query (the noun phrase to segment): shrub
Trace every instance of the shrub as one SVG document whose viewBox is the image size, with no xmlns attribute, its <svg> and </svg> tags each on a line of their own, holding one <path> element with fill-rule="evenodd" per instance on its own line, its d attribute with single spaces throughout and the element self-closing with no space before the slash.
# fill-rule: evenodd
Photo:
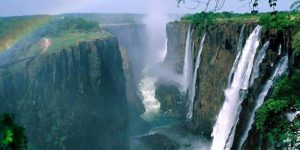
<svg viewBox="0 0 300 150">
<path fill-rule="evenodd" d="M 278 79 L 275 85 L 273 94 L 270 99 L 265 102 L 258 110 L 256 113 L 256 128 L 263 133 L 264 137 L 271 143 L 278 142 L 278 143 L 287 142 L 293 145 L 297 141 L 297 137 L 299 137 L 300 125 L 300 116 L 299 116 L 291 122 L 286 119 L 286 113 L 290 110 L 300 110 L 300 95 L 299 91 L 300 87 L 300 70 L 296 70 L 295 73 L 290 76 L 286 76 L 282 78 Z"/>
<path fill-rule="evenodd" d="M 11 115 L 7 114 L 3 114 L 0 118 L 0 149 L 11 149 L 18 150 L 22 148 L 26 148 L 27 140 L 24 134 L 24 128 L 21 127 L 14 123 L 13 118 Z"/>
<path fill-rule="evenodd" d="M 293 38 L 293 42 L 292 45 L 295 53 L 298 57 L 300 54 L 300 30 Z"/>
</svg>

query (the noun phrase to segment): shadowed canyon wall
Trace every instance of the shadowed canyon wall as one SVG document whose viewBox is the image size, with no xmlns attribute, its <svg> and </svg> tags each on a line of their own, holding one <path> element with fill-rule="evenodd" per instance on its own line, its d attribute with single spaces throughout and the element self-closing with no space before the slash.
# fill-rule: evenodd
<svg viewBox="0 0 300 150">
<path fill-rule="evenodd" d="M 74 45 L 67 49 L 62 49 L 57 52 L 42 53 L 32 59 L 13 64 L 5 68 L 1 68 L 0 75 L 0 100 L 1 112 L 8 112 L 15 113 L 20 122 L 25 128 L 29 143 L 28 147 L 39 149 L 125 149 L 129 149 L 127 101 L 125 87 L 125 78 L 122 66 L 122 60 L 118 45 L 117 39 L 112 37 L 79 42 L 78 45 Z"/>
</svg>

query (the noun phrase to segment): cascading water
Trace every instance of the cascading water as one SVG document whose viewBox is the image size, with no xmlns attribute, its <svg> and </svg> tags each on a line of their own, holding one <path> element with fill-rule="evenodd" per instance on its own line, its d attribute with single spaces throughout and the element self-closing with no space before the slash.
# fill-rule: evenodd
<svg viewBox="0 0 300 150">
<path fill-rule="evenodd" d="M 269 41 L 267 41 L 263 46 L 259 52 L 257 56 L 255 61 L 252 75 L 250 81 L 250 83 L 251 87 L 254 83 L 254 81 L 259 75 L 259 68 L 261 63 L 265 57 L 266 53 L 267 48 L 268 50 L 269 45 Z"/>
<path fill-rule="evenodd" d="M 168 40 L 166 39 L 164 44 L 164 48 L 161 50 L 159 51 L 161 52 L 160 55 L 161 53 L 160 57 L 159 62 L 163 62 L 164 61 L 167 54 L 167 46 Z"/>
<path fill-rule="evenodd" d="M 160 104 L 158 100 L 155 97 L 155 86 L 156 78 L 154 77 L 148 76 L 144 76 L 146 77 L 143 77 L 139 84 L 139 87 L 142 94 L 144 98 L 143 103 L 145 107 L 145 111 L 142 115 L 143 118 L 148 121 L 151 121 L 155 115 L 159 113 L 160 108 Z"/>
<path fill-rule="evenodd" d="M 234 73 L 233 79 L 230 87 L 225 90 L 225 100 L 213 130 L 212 137 L 213 135 L 213 140 L 211 149 L 214 150 L 230 149 L 233 141 L 236 124 L 238 120 L 240 110 L 241 110 L 240 106 L 244 98 L 246 92 L 248 88 L 250 76 L 252 71 L 254 58 L 255 56 L 256 50 L 259 44 L 260 38 L 259 40 L 261 27 L 257 26 L 248 38 L 245 45 L 243 49 L 236 69 Z"/>
<path fill-rule="evenodd" d="M 243 48 L 244 35 L 244 31 L 245 25 L 244 25 L 241 30 L 241 32 L 239 36 L 239 43 L 238 41 L 237 51 L 238 53 L 234 61 L 233 66 L 228 77 L 227 84 L 227 88 L 229 88 L 231 84 L 232 80 L 232 76 L 236 69 L 240 58 L 242 48 Z"/>
<path fill-rule="evenodd" d="M 247 127 L 243 134 L 242 138 L 241 136 L 241 141 L 239 144 L 238 150 L 239 148 L 240 150 L 242 146 L 246 140 L 248 136 L 248 132 L 249 132 L 254 121 L 255 113 L 259 107 L 263 104 L 264 100 L 267 95 L 269 90 L 272 86 L 275 78 L 280 76 L 287 71 L 288 67 L 288 56 L 286 56 L 281 58 L 276 68 L 276 69 L 271 77 L 266 83 L 263 88 L 263 89 L 258 97 L 256 101 L 254 110 L 251 113 L 249 121 L 247 125 Z"/>
<path fill-rule="evenodd" d="M 282 45 L 280 43 L 278 50 L 278 54 L 276 55 L 280 56 L 282 52 L 281 53 L 282 49 Z"/>
<path fill-rule="evenodd" d="M 154 116 L 158 115 L 160 109 L 160 105 L 159 101 L 155 97 L 155 91 L 156 89 L 155 84 L 157 81 L 158 76 L 153 71 L 158 65 L 160 63 L 164 61 L 167 51 L 166 25 L 169 20 L 169 18 L 164 9 L 160 7 L 161 5 L 159 0 L 149 1 L 149 12 L 145 18 L 144 21 L 147 33 L 146 36 L 147 42 L 143 58 L 145 58 L 145 67 L 142 72 L 142 77 L 139 84 L 139 88 L 144 98 L 143 103 L 146 110 L 142 116 L 146 120 L 151 121 Z"/>
<path fill-rule="evenodd" d="M 193 78 L 192 82 L 191 87 L 189 90 L 188 101 L 189 99 L 188 103 L 189 109 L 188 108 L 187 119 L 189 120 L 191 119 L 193 115 L 193 111 L 194 101 L 195 96 L 197 75 L 198 69 L 200 65 L 201 60 L 201 56 L 204 45 L 205 38 L 206 34 L 205 33 L 201 41 L 199 49 L 197 56 L 197 58 L 194 70 Z"/>
<path fill-rule="evenodd" d="M 186 93 L 190 84 L 192 76 L 192 70 L 193 66 L 192 59 L 193 61 L 192 52 L 192 33 L 191 24 L 188 29 L 187 37 L 186 40 L 185 55 L 184 60 L 183 75 L 183 79 L 181 85 L 182 85 L 181 89 L 181 93 L 182 92 Z"/>
</svg>

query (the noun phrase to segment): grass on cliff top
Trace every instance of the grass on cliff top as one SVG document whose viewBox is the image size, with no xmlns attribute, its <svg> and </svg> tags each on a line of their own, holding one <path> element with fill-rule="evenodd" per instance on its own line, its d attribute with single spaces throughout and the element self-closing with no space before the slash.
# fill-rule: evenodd
<svg viewBox="0 0 300 150">
<path fill-rule="evenodd" d="M 11 46 L 13 43 L 21 38 L 22 38 L 27 34 L 33 31 L 41 26 L 47 22 L 50 18 L 50 16 L 22 16 L 20 17 L 1 17 L 0 20 L 0 51 L 4 50 Z"/>
<path fill-rule="evenodd" d="M 195 24 L 201 24 L 206 23 L 210 24 L 217 23 L 227 23 L 234 22 L 238 23 L 247 22 L 257 22 L 259 21 L 259 17 L 257 15 L 249 14 L 251 13 L 241 14 L 237 14 L 228 12 L 216 13 L 210 12 L 206 13 L 204 12 L 200 12 L 202 13 L 197 13 L 192 15 L 188 15 L 184 17 L 181 18 L 182 21 L 189 22 Z"/>
<path fill-rule="evenodd" d="M 100 40 L 112 36 L 108 33 L 103 31 L 99 31 L 97 32 L 72 32 L 62 33 L 57 36 L 53 36 L 47 37 L 46 38 L 50 40 L 51 44 L 47 50 L 47 52 L 57 52 L 63 49 L 68 49 L 72 46 L 76 46 L 77 45 L 81 42 L 86 41 L 92 41 L 98 39 Z M 42 40 L 40 40 L 40 41 L 36 43 L 30 48 L 29 53 L 31 55 L 35 55 L 43 51 Z"/>
<path fill-rule="evenodd" d="M 240 24 L 240 25 L 250 23 L 257 23 L 263 26 L 267 29 L 277 29 L 282 30 L 287 27 L 294 26 L 300 23 L 300 14 L 296 12 L 279 12 L 275 15 L 271 15 L 270 13 L 266 13 L 250 14 L 252 13 L 239 14 L 227 12 L 218 13 L 208 12 L 210 13 L 200 12 L 202 13 L 198 13 L 191 15 L 186 16 L 180 19 L 183 21 L 195 24 L 206 25 L 229 23 Z"/>
</svg>

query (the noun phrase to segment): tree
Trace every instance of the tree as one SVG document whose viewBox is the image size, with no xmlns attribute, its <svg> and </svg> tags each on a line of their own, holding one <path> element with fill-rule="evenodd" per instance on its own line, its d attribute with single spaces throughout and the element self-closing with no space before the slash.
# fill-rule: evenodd
<svg viewBox="0 0 300 150">
<path fill-rule="evenodd" d="M 206 6 L 205 11 L 207 11 L 209 7 L 210 4 L 212 3 L 216 4 L 213 7 L 213 11 L 216 11 L 220 9 L 224 6 L 226 0 L 214 0 L 213 2 L 210 0 L 192 0 L 190 1 L 196 2 L 197 5 L 194 7 L 197 7 L 201 5 L 202 4 L 204 4 Z M 249 2 L 246 4 L 249 4 L 250 8 L 252 13 L 258 13 L 258 9 L 257 11 L 258 5 L 258 0 L 239 0 L 242 2 Z M 277 6 L 277 0 L 267 0 L 270 6 L 273 10 L 273 12 L 277 13 L 276 12 L 278 11 L 275 10 L 275 6 Z M 177 0 L 177 4 L 185 3 L 185 0 Z M 296 0 L 298 1 L 300 0 Z"/>
<path fill-rule="evenodd" d="M 8 114 L 3 114 L 0 118 L 0 149 L 7 149 L 18 150 L 24 148 L 26 148 L 27 144 L 27 140 L 25 135 L 24 132 L 24 128 L 14 123 L 13 116 L 12 116 Z"/>
<path fill-rule="evenodd" d="M 296 55 L 299 56 L 300 56 L 300 31 L 298 31 L 298 33 L 294 36 L 292 45 L 293 45 L 294 50 Z"/>
<path fill-rule="evenodd" d="M 204 4 L 206 6 L 205 11 L 207 11 L 209 7 L 210 3 L 211 5 L 211 0 L 190 0 L 192 1 L 196 3 L 196 4 L 195 8 L 201 5 L 202 4 Z M 220 9 L 224 6 L 225 2 L 225 0 L 215 0 L 215 4 L 213 10 L 215 11 Z M 185 3 L 185 0 L 177 0 L 177 4 L 180 5 L 181 3 Z"/>
<path fill-rule="evenodd" d="M 298 10 L 299 12 L 300 8 L 300 0 L 295 0 L 292 4 L 290 8 L 292 10 L 296 10 L 294 11 Z"/>
</svg>

